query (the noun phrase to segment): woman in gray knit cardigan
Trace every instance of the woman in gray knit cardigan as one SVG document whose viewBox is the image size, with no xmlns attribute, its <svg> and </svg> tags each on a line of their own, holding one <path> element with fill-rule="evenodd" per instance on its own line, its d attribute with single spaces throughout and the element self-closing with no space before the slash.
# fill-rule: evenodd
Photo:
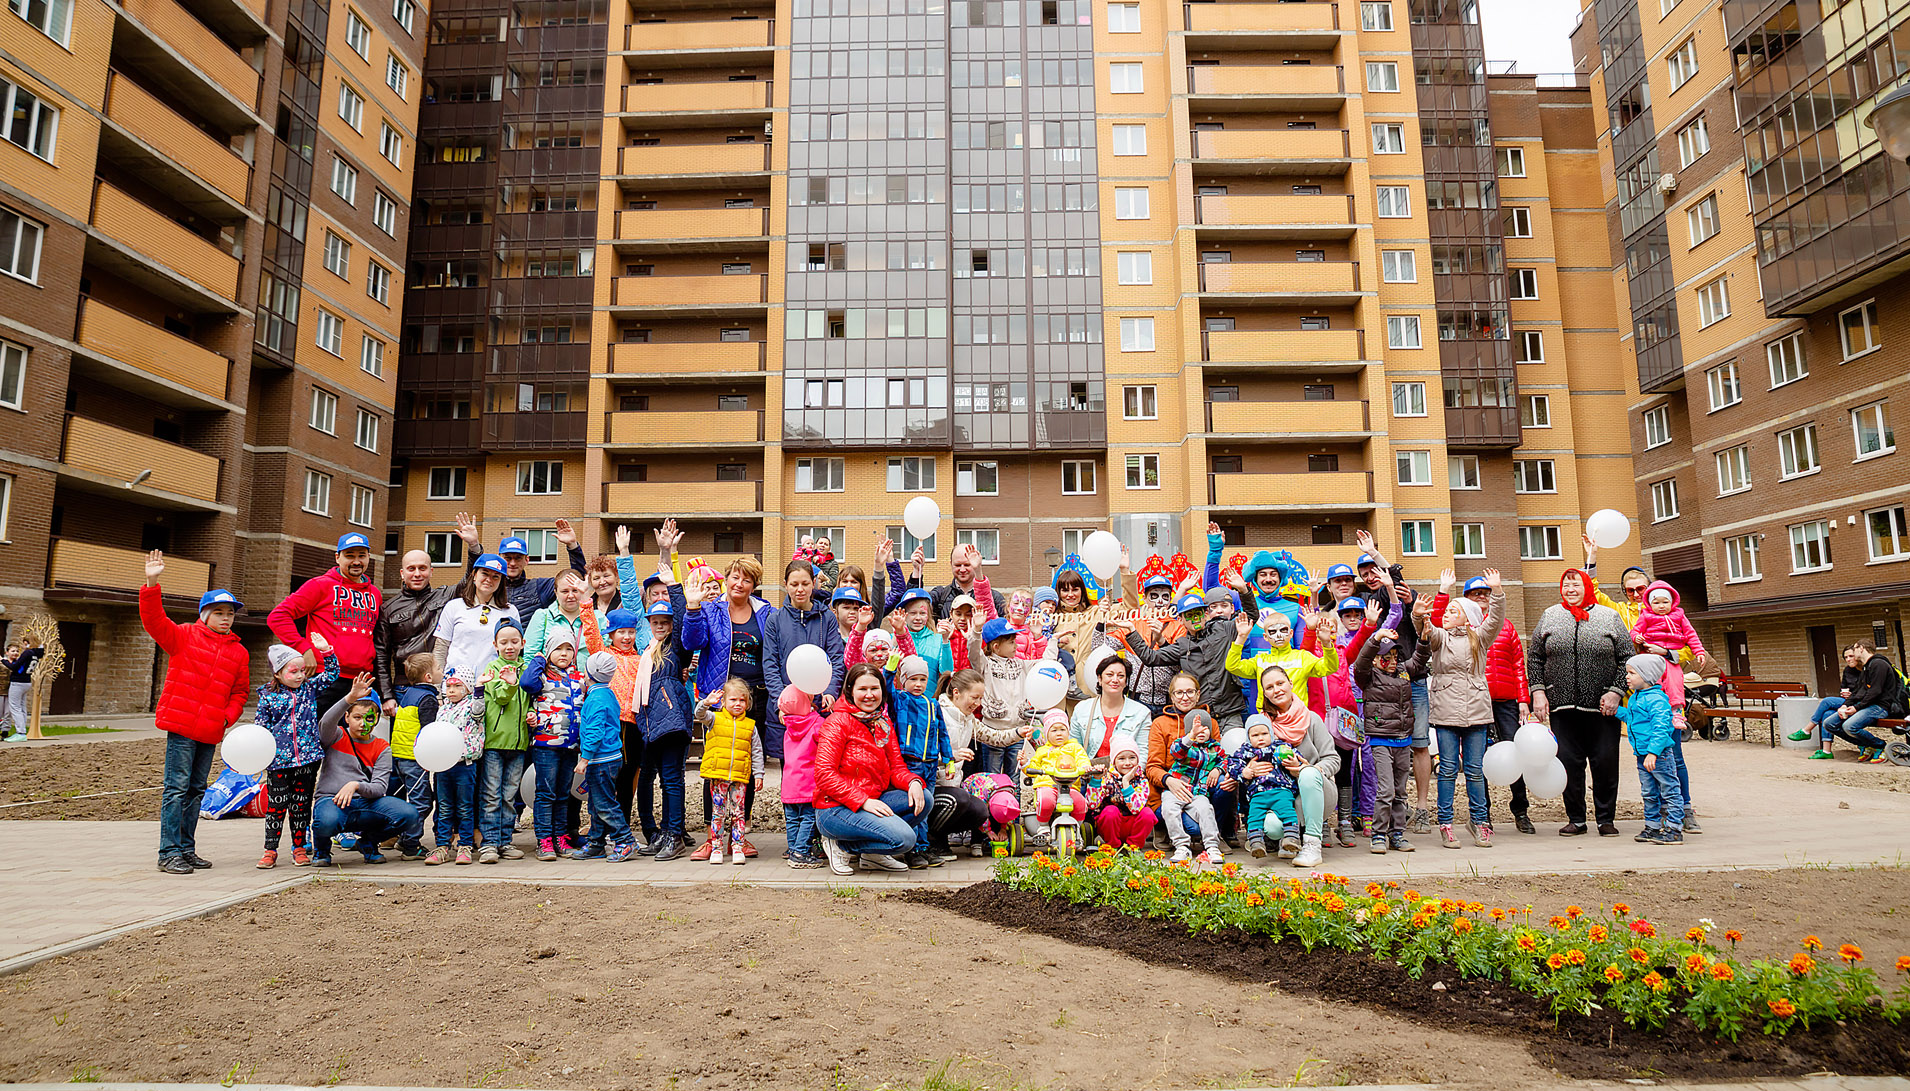
<svg viewBox="0 0 1910 1091">
<path fill-rule="evenodd" d="M 1560 579 L 1561 604 L 1547 608 L 1528 640 L 1527 657 L 1532 713 L 1550 724 L 1568 777 L 1563 801 L 1568 821 L 1559 831 L 1561 836 L 1585 835 L 1585 767 L 1589 761 L 1596 821 L 1600 835 L 1618 835 L 1615 817 L 1619 772 L 1620 726 L 1615 714 L 1626 687 L 1625 662 L 1634 651 L 1628 630 L 1618 613 L 1592 599 L 1592 579 L 1580 569 L 1567 569 Z"/>
</svg>

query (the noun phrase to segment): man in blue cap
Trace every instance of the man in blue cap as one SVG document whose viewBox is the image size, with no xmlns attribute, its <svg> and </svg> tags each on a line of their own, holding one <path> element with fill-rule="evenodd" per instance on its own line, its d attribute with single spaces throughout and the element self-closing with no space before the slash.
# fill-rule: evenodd
<svg viewBox="0 0 1910 1091">
<path fill-rule="evenodd" d="M 353 531 L 342 535 L 337 542 L 334 568 L 307 581 L 268 613 L 267 624 L 279 642 L 305 654 L 309 669 L 315 670 L 318 664 L 309 636 L 322 633 L 341 664 L 338 681 L 316 695 L 316 705 L 323 710 L 344 697 L 356 675 L 373 672 L 376 656 L 374 633 L 383 598 L 379 589 L 370 579 L 370 541 L 365 534 Z"/>
<path fill-rule="evenodd" d="M 1186 632 L 1170 643 L 1155 649 L 1132 633 L 1125 640 L 1136 661 L 1147 667 L 1160 666 L 1190 672 L 1199 683 L 1201 703 L 1210 710 L 1220 731 L 1243 726 L 1247 702 L 1237 679 L 1225 669 L 1226 654 L 1235 637 L 1232 624 L 1221 624 L 1231 619 L 1237 608 L 1233 591 L 1219 586 L 1202 595 L 1191 593 L 1182 596 L 1174 606 Z"/>
<path fill-rule="evenodd" d="M 1336 611 L 1339 603 L 1355 593 L 1357 577 L 1354 567 L 1344 563 L 1336 563 L 1329 566 L 1324 575 L 1324 584 L 1316 594 L 1316 606 L 1321 609 L 1332 609 Z"/>
<path fill-rule="evenodd" d="M 517 610 L 520 618 L 528 619 L 538 610 L 552 605 L 556 600 L 555 577 L 528 578 L 525 572 L 528 559 L 528 543 L 524 538 L 514 535 L 503 539 L 497 551 L 506 564 L 506 574 L 503 581 L 508 599 Z M 570 568 L 582 575 L 586 570 L 586 559 L 578 544 L 575 530 L 567 519 L 557 519 L 554 523 L 556 540 L 566 548 Z"/>
</svg>

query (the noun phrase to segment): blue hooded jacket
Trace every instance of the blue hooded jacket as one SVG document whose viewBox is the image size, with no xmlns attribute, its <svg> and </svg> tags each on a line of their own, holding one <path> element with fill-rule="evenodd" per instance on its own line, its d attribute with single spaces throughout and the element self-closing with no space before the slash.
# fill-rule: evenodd
<svg viewBox="0 0 1910 1091">
<path fill-rule="evenodd" d="M 1619 709 L 1617 716 L 1627 724 L 1627 734 L 1635 754 L 1641 757 L 1649 754 L 1662 755 L 1674 745 L 1672 708 L 1669 699 L 1659 684 L 1654 683 L 1632 693 L 1629 704 Z"/>
<path fill-rule="evenodd" d="M 801 645 L 812 644 L 821 647 L 831 664 L 831 680 L 824 693 L 832 695 L 839 693 L 845 670 L 845 648 L 834 612 L 813 599 L 807 610 L 799 610 L 786 600 L 782 606 L 762 616 L 763 642 L 763 671 L 768 692 L 768 708 L 765 720 L 780 737 L 781 729 L 779 700 L 788 683 L 784 677 L 784 667 L 788 654 Z M 779 750 L 770 756 L 781 757 Z M 773 740 L 766 736 L 766 746 Z"/>
<path fill-rule="evenodd" d="M 681 616 L 677 627 L 683 650 L 699 652 L 695 682 L 697 694 L 707 695 L 718 691 L 729 677 L 732 635 L 732 626 L 726 597 L 713 602 L 706 601 Z M 765 600 L 752 596 L 751 606 L 766 643 L 769 626 L 766 620 L 772 609 Z"/>
</svg>

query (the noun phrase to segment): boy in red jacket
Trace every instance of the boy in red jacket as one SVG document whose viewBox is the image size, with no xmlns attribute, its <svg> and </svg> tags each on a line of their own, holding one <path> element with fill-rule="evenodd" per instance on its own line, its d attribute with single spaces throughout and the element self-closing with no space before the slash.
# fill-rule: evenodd
<svg viewBox="0 0 1910 1091">
<path fill-rule="evenodd" d="M 270 611 L 266 622 L 279 642 L 307 655 L 308 670 L 316 672 L 318 663 L 308 636 L 316 631 L 326 637 L 340 662 L 340 679 L 315 697 L 321 710 L 341 698 L 349 688 L 351 678 L 374 669 L 374 629 L 382 604 L 380 589 L 369 580 L 370 544 L 366 535 L 352 531 L 338 538 L 334 569 L 308 581 Z M 305 621 L 305 632 L 299 630 L 298 621 Z"/>
<path fill-rule="evenodd" d="M 165 677 L 156 711 L 156 726 L 168 734 L 161 801 L 159 870 L 182 876 L 212 865 L 194 852 L 197 820 L 216 746 L 239 717 L 246 702 L 249 685 L 249 655 L 232 628 L 241 603 L 226 589 L 211 590 L 200 599 L 198 623 L 181 626 L 166 617 L 159 580 L 165 566 L 160 550 L 148 554 L 138 603 L 142 624 L 168 658 Z"/>
</svg>

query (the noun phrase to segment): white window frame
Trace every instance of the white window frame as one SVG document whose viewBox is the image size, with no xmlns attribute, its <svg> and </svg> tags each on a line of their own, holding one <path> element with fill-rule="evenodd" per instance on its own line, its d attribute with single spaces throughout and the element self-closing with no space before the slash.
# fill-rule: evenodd
<svg viewBox="0 0 1910 1091">
<path fill-rule="evenodd" d="M 969 528 L 956 528 L 957 547 L 968 546 L 974 548 L 984 566 L 1000 565 L 1000 533 L 998 529 Z M 1116 7 L 1122 5 L 1110 5 Z"/>
<path fill-rule="evenodd" d="M 1561 558 L 1561 528 L 1555 525 L 1521 525 L 1518 529 L 1520 558 L 1524 560 L 1555 560 Z M 1538 552 L 1534 551 L 1535 542 Z"/>
<path fill-rule="evenodd" d="M 798 543 L 802 537 L 811 537 L 817 539 L 827 539 L 830 543 L 832 552 L 839 558 L 844 557 L 845 541 L 845 528 L 840 526 L 800 526 L 793 528 L 794 538 Z M 898 559 L 906 561 L 908 554 L 899 554 Z M 891 538 L 899 543 L 902 539 L 898 536 L 890 535 Z"/>
<path fill-rule="evenodd" d="M 362 372 L 382 380 L 384 368 L 385 343 L 366 333 L 362 338 L 361 347 L 360 368 Z"/>
<path fill-rule="evenodd" d="M 1152 284 L 1152 251 L 1117 251 L 1117 285 L 1143 286 Z"/>
<path fill-rule="evenodd" d="M 329 507 L 332 479 L 331 475 L 309 468 L 305 471 L 304 488 L 301 504 L 301 511 L 328 518 L 330 512 Z"/>
<path fill-rule="evenodd" d="M 1484 535 L 1484 522 L 1454 522 L 1453 527 L 1453 557 L 1458 558 L 1479 558 L 1485 556 Z"/>
<path fill-rule="evenodd" d="M 328 228 L 324 239 L 322 262 L 325 269 L 341 279 L 349 279 L 351 244 L 338 233 Z"/>
<path fill-rule="evenodd" d="M 1143 65 L 1137 62 L 1110 62 L 1109 67 L 1109 93 L 1114 94 L 1139 94 L 1144 92 Z"/>
<path fill-rule="evenodd" d="M 316 312 L 314 339 L 315 345 L 327 353 L 342 358 L 342 340 L 344 329 L 344 319 L 320 307 Z"/>
<path fill-rule="evenodd" d="M 388 235 L 395 236 L 395 217 L 397 206 L 396 202 L 387 196 L 380 190 L 374 190 L 373 219 L 375 226 Z"/>
<path fill-rule="evenodd" d="M 43 96 L 19 84 L 10 77 L 0 76 L 0 122 L 0 138 L 49 163 L 54 162 L 61 110 Z M 26 110 L 26 132 L 22 140 L 14 140 L 16 112 Z M 23 100 L 31 104 L 23 107 Z"/>
<path fill-rule="evenodd" d="M 1719 496 L 1725 496 L 1747 491 L 1753 487 L 1748 445 L 1739 445 L 1717 453 L 1714 457 Z"/>
<path fill-rule="evenodd" d="M 888 458 L 885 485 L 886 492 L 935 492 L 937 487 L 937 475 L 935 458 L 923 456 L 898 456 Z M 911 487 L 906 484 L 908 474 L 913 469 L 917 479 L 917 486 Z"/>
<path fill-rule="evenodd" d="M 426 500 L 462 500 L 467 498 L 469 472 L 467 467 L 455 466 L 437 466 L 427 468 L 426 477 Z M 455 488 L 455 492 L 445 492 L 441 493 L 436 491 L 437 481 L 436 476 L 440 471 L 445 474 L 447 487 Z"/>
<path fill-rule="evenodd" d="M 1147 152 L 1147 126 L 1137 124 L 1113 124 L 1111 128 L 1111 154 L 1115 156 L 1145 156 Z"/>
<path fill-rule="evenodd" d="M 1123 420 L 1158 420 L 1158 388 L 1153 383 L 1140 385 L 1125 385 L 1122 389 Z"/>
<path fill-rule="evenodd" d="M 328 435 L 336 436 L 336 416 L 338 405 L 338 396 L 320 387 L 313 386 L 308 413 L 308 427 Z"/>
<path fill-rule="evenodd" d="M 1369 32 L 1380 31 L 1390 31 L 1394 29 L 1391 4 L 1382 0 L 1362 0 L 1360 7 L 1361 29 Z"/>
<path fill-rule="evenodd" d="M 1545 362 L 1543 333 L 1538 330 L 1516 330 L 1514 335 L 1518 343 L 1514 353 L 1525 353 L 1523 357 L 1515 357 L 1515 363 L 1537 364 Z"/>
<path fill-rule="evenodd" d="M 1110 3 L 1108 7 L 1108 33 L 1141 33 L 1140 5 L 1136 3 Z"/>
<path fill-rule="evenodd" d="M 353 130 L 362 134 L 365 99 L 346 81 L 341 79 L 339 84 L 337 108 L 337 116 L 346 122 Z"/>
<path fill-rule="evenodd" d="M 387 59 L 386 80 L 387 86 L 402 100 L 407 100 L 410 70 L 398 57 L 395 53 L 388 52 Z"/>
<path fill-rule="evenodd" d="M 1666 60 L 1669 90 L 1675 91 L 1695 76 L 1699 68 L 1695 35 L 1687 38 L 1678 46 L 1668 54 Z"/>
<path fill-rule="evenodd" d="M 1700 322 L 1700 328 L 1708 327 L 1730 316 L 1731 311 L 1728 287 L 1728 276 L 1720 276 L 1699 286 L 1696 290 Z"/>
<path fill-rule="evenodd" d="M 1514 494 L 1527 495 L 1554 494 L 1558 492 L 1556 462 L 1552 459 L 1514 459 Z"/>
<path fill-rule="evenodd" d="M 1531 224 L 1531 210 L 1529 206 L 1505 206 L 1505 238 L 1528 239 L 1534 237 Z"/>
<path fill-rule="evenodd" d="M 1376 187 L 1376 217 L 1381 218 L 1411 218 L 1412 214 L 1410 197 L 1411 193 L 1410 186 L 1400 186 L 1382 185 Z"/>
<path fill-rule="evenodd" d="M 1806 423 L 1778 433 L 1776 437 L 1780 466 L 1780 481 L 1815 474 L 1822 469 L 1821 451 L 1818 442 L 1814 423 Z"/>
<path fill-rule="evenodd" d="M 1430 450 L 1409 450 L 1396 448 L 1394 452 L 1395 472 L 1395 484 L 1402 487 L 1432 486 L 1431 455 Z"/>
<path fill-rule="evenodd" d="M 1369 61 L 1365 63 L 1366 75 L 1366 91 L 1376 93 L 1391 93 L 1400 91 L 1397 62 L 1385 61 Z"/>
<path fill-rule="evenodd" d="M 1549 394 L 1527 394 L 1521 396 L 1521 418 L 1522 428 L 1535 429 L 1548 429 L 1552 427 L 1549 403 Z"/>
<path fill-rule="evenodd" d="M 0 407 L 24 412 L 24 390 L 26 373 L 31 357 L 31 350 L 26 346 L 0 339 Z"/>
<path fill-rule="evenodd" d="M 393 9 L 393 18 L 405 31 L 409 35 L 414 33 L 414 20 L 416 9 L 416 5 L 413 0 L 394 0 Z"/>
<path fill-rule="evenodd" d="M 1393 407 L 1392 415 L 1396 418 L 1422 418 L 1428 416 L 1426 393 L 1426 384 L 1422 381 L 1396 381 L 1391 384 L 1391 392 Z M 1405 398 L 1406 412 L 1401 412 L 1402 396 Z"/>
<path fill-rule="evenodd" d="M 11 1 L 8 6 L 19 17 L 47 37 L 63 47 L 70 47 L 72 8 L 71 0 L 49 0 L 40 21 L 30 18 L 27 11 L 23 10 L 24 2 L 19 7 Z M 0 525 L 0 540 L 4 539 L 4 528 Z"/>
<path fill-rule="evenodd" d="M 347 44 L 362 60 L 369 61 L 371 34 L 370 27 L 355 10 L 348 7 L 347 14 L 345 39 Z"/>
<path fill-rule="evenodd" d="M 1829 522 L 1825 520 L 1814 520 L 1788 526 L 1787 531 L 1791 549 L 1791 571 L 1793 575 L 1828 571 L 1834 567 L 1829 536 Z M 1800 565 L 1800 560 L 1809 561 L 1808 555 L 1813 544 L 1821 555 L 1818 563 Z"/>
<path fill-rule="evenodd" d="M 526 564 L 554 564 L 564 555 L 565 551 L 561 543 L 557 541 L 555 529 L 546 528 L 512 528 L 510 532 L 511 536 L 522 538 L 526 545 Z"/>
<path fill-rule="evenodd" d="M 992 497 L 1000 495 L 1000 466 L 997 460 L 964 460 L 956 463 L 956 496 L 983 496 Z M 983 488 L 981 478 L 985 472 L 992 480 L 992 487 Z"/>
<path fill-rule="evenodd" d="M 1115 187 L 1115 220 L 1145 220 L 1150 218 L 1150 188 L 1145 186 L 1129 187 Z"/>
<path fill-rule="evenodd" d="M 1474 491 L 1483 489 L 1480 460 L 1478 455 L 1448 455 L 1448 488 L 1452 491 Z"/>
<path fill-rule="evenodd" d="M 433 568 L 461 568 L 464 563 L 464 544 L 457 532 L 439 531 L 426 533 L 424 549 Z"/>
<path fill-rule="evenodd" d="M 1886 401 L 1880 400 L 1851 410 L 1850 415 L 1856 457 L 1852 462 L 1860 462 L 1890 454 L 1895 451 L 1894 432 L 1887 420 Z M 1880 445 L 1874 450 L 1866 452 L 1863 448 L 1863 438 L 1866 427 L 1875 432 Z M 1874 425 L 1867 426 L 1861 422 L 1866 413 L 1874 417 Z"/>
<path fill-rule="evenodd" d="M 1678 517 L 1679 509 L 1676 478 L 1668 478 L 1650 484 L 1650 493 L 1652 505 L 1652 519 L 1654 523 L 1669 521 Z"/>
<path fill-rule="evenodd" d="M 368 268 L 366 290 L 368 296 L 381 304 L 389 306 L 389 289 L 392 272 L 375 261 L 368 261 Z"/>
<path fill-rule="evenodd" d="M 1687 168 L 1709 151 L 1711 146 L 1706 118 L 1702 114 L 1677 132 L 1677 145 L 1679 157 L 1680 169 Z"/>
<path fill-rule="evenodd" d="M 1738 404 L 1742 401 L 1742 388 L 1735 359 L 1706 370 L 1706 380 L 1710 411 L 1714 412 Z"/>
<path fill-rule="evenodd" d="M 334 154 L 332 175 L 330 185 L 331 191 L 349 205 L 356 207 L 356 195 L 359 171 L 340 156 Z"/>
<path fill-rule="evenodd" d="M 563 495 L 564 463 L 560 460 L 521 460 L 516 463 L 514 485 L 516 495 Z M 542 480 L 538 480 L 541 472 Z"/>
<path fill-rule="evenodd" d="M 354 483 L 350 485 L 350 502 L 347 524 L 367 528 L 372 527 L 375 514 L 376 495 L 374 491 L 361 485 Z"/>
<path fill-rule="evenodd" d="M 1718 234 L 1720 229 L 1718 204 L 1716 193 L 1706 194 L 1687 209 L 1688 248 L 1694 248 Z"/>
<path fill-rule="evenodd" d="M 1154 317 L 1120 317 L 1119 322 L 1119 333 L 1122 352 L 1155 352 Z"/>
<path fill-rule="evenodd" d="M 1809 373 L 1807 351 L 1803 332 L 1799 331 L 1765 345 L 1771 390 L 1808 377 Z"/>
<path fill-rule="evenodd" d="M 1417 283 L 1416 262 L 1416 251 L 1412 249 L 1389 249 L 1381 251 L 1382 261 L 1382 280 L 1386 283 Z"/>
<path fill-rule="evenodd" d="M 1422 348 L 1420 315 L 1386 315 L 1387 348 L 1405 350 Z"/>
<path fill-rule="evenodd" d="M 900 561 L 910 558 L 918 547 L 922 549 L 925 562 L 931 563 L 937 560 L 939 532 L 926 539 L 918 539 L 903 525 L 887 525 L 886 536 L 897 543 L 897 556 Z"/>
<path fill-rule="evenodd" d="M 1062 460 L 1061 465 L 1061 495 L 1096 495 L 1098 491 L 1097 467 L 1093 460 Z M 1084 477 L 1086 488 L 1082 488 Z"/>
<path fill-rule="evenodd" d="M 1873 564 L 1899 562 L 1910 558 L 1910 527 L 1906 527 L 1906 511 L 1903 503 L 1866 511 L 1861 522 L 1865 530 L 1866 546 L 1869 562 Z M 1878 538 L 1873 525 L 1873 520 L 1880 515 L 1884 516 L 1894 524 L 1891 534 L 1895 544 L 1894 552 L 1880 555 L 1876 550 Z"/>
<path fill-rule="evenodd" d="M 1762 578 L 1759 535 L 1754 533 L 1726 538 L 1723 543 L 1726 566 L 1726 583 L 1753 582 Z"/>
<path fill-rule="evenodd" d="M 10 219 L 13 223 L 13 244 L 10 252 L 0 253 L 0 272 L 28 283 L 36 284 L 46 225 L 0 205 L 0 226 Z"/>
<path fill-rule="evenodd" d="M 1125 478 L 1125 488 L 1129 491 L 1159 490 L 1161 488 L 1160 457 L 1158 453 L 1138 453 L 1129 453 L 1124 456 Z M 1152 485 L 1147 483 L 1150 471 L 1153 479 Z"/>
<path fill-rule="evenodd" d="M 1523 178 L 1527 176 L 1524 148 L 1520 146 L 1498 145 L 1495 149 L 1495 162 L 1498 178 Z"/>
<path fill-rule="evenodd" d="M 0 543 L 7 543 L 9 539 L 9 521 L 11 496 L 15 480 L 13 476 L 0 474 Z"/>
<path fill-rule="evenodd" d="M 1871 298 L 1838 313 L 1838 326 L 1843 357 L 1846 361 L 1865 355 L 1882 347 L 1879 329 L 1879 310 L 1876 298 Z M 1853 345 L 1852 332 L 1861 332 L 1864 340 L 1862 345 Z M 1859 324 L 1857 331 L 1852 330 L 1850 320 L 1854 316 Z"/>
<path fill-rule="evenodd" d="M 799 493 L 840 493 L 846 490 L 846 460 L 842 458 L 817 457 L 796 459 L 793 490 Z M 818 486 L 818 477 L 822 480 Z"/>
<path fill-rule="evenodd" d="M 1438 551 L 1435 538 L 1436 530 L 1436 521 L 1429 519 L 1421 520 L 1401 520 L 1400 527 L 1401 554 L 1405 556 L 1436 556 Z"/>
<path fill-rule="evenodd" d="M 1540 299 L 1536 268 L 1529 267 L 1509 268 L 1508 289 L 1509 299 L 1519 301 L 1528 301 Z"/>
<path fill-rule="evenodd" d="M 378 451 L 380 419 L 376 413 L 361 407 L 356 410 L 354 444 L 358 448 L 374 453 Z"/>
<path fill-rule="evenodd" d="M 1648 450 L 1671 443 L 1670 414 L 1669 405 L 1661 404 L 1644 411 L 1641 415 L 1644 438 L 1644 448 Z"/>
<path fill-rule="evenodd" d="M 381 120 L 380 145 L 380 153 L 395 167 L 401 167 L 403 143 L 402 136 L 388 122 Z"/>
<path fill-rule="evenodd" d="M 1403 123 L 1382 122 L 1371 124 L 1372 151 L 1376 155 L 1397 155 L 1406 153 Z"/>
</svg>

